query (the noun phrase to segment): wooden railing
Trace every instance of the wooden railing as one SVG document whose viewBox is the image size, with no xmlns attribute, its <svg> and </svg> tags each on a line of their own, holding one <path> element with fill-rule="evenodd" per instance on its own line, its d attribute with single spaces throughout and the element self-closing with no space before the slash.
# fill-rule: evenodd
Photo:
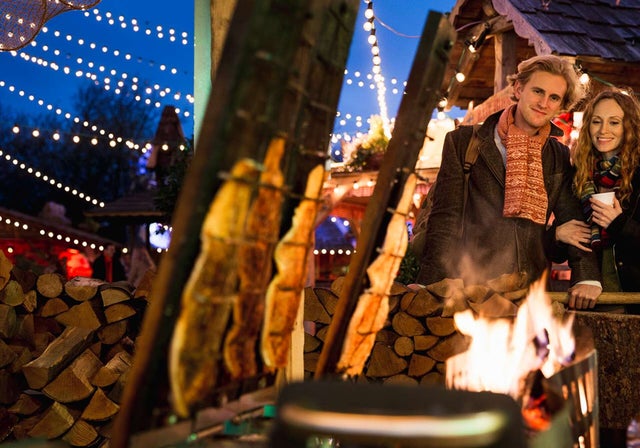
<svg viewBox="0 0 640 448">
<path fill-rule="evenodd" d="M 640 292 L 603 292 L 598 299 L 597 304 L 602 305 L 617 305 L 636 304 L 640 304 Z M 550 292 L 548 293 L 552 300 L 562 303 L 568 303 L 568 296 L 567 292 Z"/>
</svg>

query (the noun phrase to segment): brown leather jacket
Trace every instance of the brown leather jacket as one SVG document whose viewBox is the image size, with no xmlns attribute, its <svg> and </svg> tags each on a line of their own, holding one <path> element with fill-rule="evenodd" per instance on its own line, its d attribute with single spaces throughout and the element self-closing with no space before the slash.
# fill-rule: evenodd
<svg viewBox="0 0 640 448">
<path fill-rule="evenodd" d="M 435 188 L 433 206 L 429 219 L 417 282 L 426 285 L 447 278 L 462 278 L 466 284 L 477 284 L 504 274 L 519 272 L 526 273 L 529 283 L 538 279 L 548 266 L 544 242 L 545 226 L 525 219 L 503 217 L 505 170 L 503 159 L 494 141 L 494 130 L 501 112 L 489 116 L 478 132 L 480 140 L 479 156 L 471 171 L 469 182 L 469 192 L 463 222 L 461 222 L 464 183 L 463 170 L 464 150 L 471 135 L 471 126 L 463 126 L 447 134 L 443 149 L 442 160 Z M 571 190 L 572 170 L 569 159 L 569 149 L 551 136 L 542 149 L 543 172 L 548 201 L 547 219 L 553 213 L 560 224 L 573 219 L 583 219 L 579 202 Z M 572 247 L 568 249 L 569 264 L 572 270 L 572 283 L 584 280 L 601 280 L 596 257 L 591 253 L 587 253 Z M 561 135 L 561 130 L 552 124 L 552 135 Z M 461 224 L 463 228 L 462 240 L 458 241 L 457 234 Z"/>
</svg>

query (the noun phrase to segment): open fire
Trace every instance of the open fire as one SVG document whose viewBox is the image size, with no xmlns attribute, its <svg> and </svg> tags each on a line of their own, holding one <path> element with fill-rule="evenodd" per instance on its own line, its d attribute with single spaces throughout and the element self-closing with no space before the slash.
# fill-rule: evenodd
<svg viewBox="0 0 640 448">
<path fill-rule="evenodd" d="M 446 388 L 474 391 L 488 391 L 509 395 L 520 405 L 525 426 L 534 434 L 549 430 L 555 414 L 565 407 L 570 408 L 570 423 L 575 446 L 597 446 L 597 418 L 597 393 L 596 370 L 594 364 L 584 372 L 585 362 L 576 362 L 576 341 L 573 331 L 573 314 L 564 319 L 554 316 L 552 302 L 545 290 L 546 277 L 531 285 L 527 298 L 520 306 L 515 318 L 491 318 L 477 317 L 471 310 L 455 313 L 454 320 L 459 331 L 470 339 L 469 346 L 466 351 L 448 359 L 446 363 Z M 589 416 L 589 425 L 578 425 Z M 595 362 L 595 352 L 591 353 L 589 361 Z"/>
</svg>

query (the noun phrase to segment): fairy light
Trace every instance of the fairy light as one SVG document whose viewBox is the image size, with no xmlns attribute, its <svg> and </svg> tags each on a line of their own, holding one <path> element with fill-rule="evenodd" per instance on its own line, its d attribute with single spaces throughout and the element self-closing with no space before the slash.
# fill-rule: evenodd
<svg viewBox="0 0 640 448">
<path fill-rule="evenodd" d="M 388 115 L 388 110 L 386 100 L 386 90 L 385 79 L 381 72 L 381 61 L 375 24 L 375 15 L 373 9 L 373 0 L 368 0 L 367 7 L 364 14 L 366 22 L 365 30 L 369 30 L 368 42 L 371 47 L 372 59 L 372 68 L 374 84 L 369 87 L 377 89 L 377 99 L 383 124 L 383 129 L 386 136 L 391 137 L 391 127 Z"/>
<path fill-rule="evenodd" d="M 589 74 L 585 72 L 586 73 L 582 73 L 579 78 L 580 83 L 584 85 L 588 84 L 590 80 L 590 78 Z"/>
<path fill-rule="evenodd" d="M 175 76 L 181 72 L 175 67 L 170 68 L 165 64 L 156 65 L 154 61 L 149 60 L 140 56 L 134 56 L 129 53 L 123 53 L 117 49 L 112 49 L 104 45 L 100 47 L 93 42 L 87 44 L 83 38 L 75 38 L 70 35 L 63 36 L 61 32 L 57 30 L 55 30 L 48 35 L 51 35 L 58 40 L 63 38 L 84 48 L 88 48 L 92 51 L 113 55 L 114 57 L 121 58 L 129 62 L 135 62 L 139 64 L 145 63 L 150 67 L 156 67 L 161 71 Z M 33 47 L 38 47 L 38 42 L 36 38 L 29 44 Z M 46 34 L 50 32 L 46 26 L 42 28 L 42 34 Z M 49 51 L 48 46 L 39 46 L 44 52 Z M 190 73 L 186 70 L 182 70 L 182 74 L 190 75 Z M 59 50 L 53 50 L 55 54 L 59 54 Z M 89 64 L 94 64 L 93 62 L 89 62 Z"/>
<path fill-rule="evenodd" d="M 122 29 L 129 29 L 136 33 L 142 33 L 148 36 L 154 36 L 160 40 L 168 40 L 171 42 L 179 42 L 183 45 L 190 45 L 192 39 L 186 31 L 178 33 L 175 29 L 169 28 L 165 34 L 164 26 L 159 25 L 152 27 L 148 27 L 142 28 L 137 19 L 134 18 L 127 21 L 124 16 L 119 16 L 115 20 L 113 13 L 109 11 L 102 12 L 97 8 L 93 8 L 91 12 L 84 12 L 85 17 L 92 17 L 98 22 L 106 23 L 112 26 L 117 26 Z"/>
<path fill-rule="evenodd" d="M 19 53 L 15 52 L 9 52 L 14 56 L 18 56 L 25 60 L 64 74 L 81 78 L 86 78 L 96 83 L 104 85 L 105 90 L 112 90 L 110 86 L 112 79 L 108 76 L 99 77 L 96 73 L 79 69 L 74 72 L 67 66 L 61 68 L 56 63 L 34 56 L 23 51 Z M 133 96 L 134 100 L 159 108 L 163 105 L 161 102 L 150 98 L 144 98 L 139 94 Z M 163 96 L 171 93 L 171 88 L 167 87 L 163 89 L 157 84 L 152 87 L 148 87 L 142 90 L 146 96 L 150 96 L 155 92 L 162 90 L 165 92 Z M 114 78 L 119 75 L 122 80 L 129 79 L 128 73 L 119 72 L 114 69 L 107 70 L 105 66 L 101 66 L 98 71 L 107 71 Z M 132 78 L 132 82 L 129 89 L 135 92 L 139 90 L 137 83 L 137 78 Z M 114 93 L 120 95 L 124 93 L 120 87 L 113 89 Z M 181 111 L 185 117 L 189 117 L 192 113 L 187 110 Z M 175 91 L 174 98 L 180 99 L 181 93 Z M 185 96 L 185 99 L 192 104 L 192 96 Z"/>
<path fill-rule="evenodd" d="M 109 144 L 113 147 L 119 142 L 123 142 L 129 149 L 145 153 L 152 148 L 146 140 L 138 142 L 116 135 L 85 120 L 81 120 L 78 116 L 73 117 L 71 113 L 65 112 L 60 108 L 56 108 L 50 104 L 46 104 L 42 99 L 36 100 L 33 95 L 27 95 L 24 91 L 16 89 L 14 85 L 9 85 L 4 81 L 0 79 L 0 88 L 5 88 L 12 93 L 26 98 L 30 101 L 34 102 L 39 106 L 55 112 L 58 115 L 77 124 L 81 124 L 83 127 L 93 131 L 93 134 L 85 134 L 77 133 L 73 134 L 71 139 L 73 143 L 80 143 L 81 137 L 92 138 L 96 132 L 103 138 L 109 140 Z M 16 124 L 11 130 L 16 134 L 20 132 L 20 127 Z M 54 140 L 60 139 L 60 133 L 56 131 L 57 139 L 54 134 Z"/>
<path fill-rule="evenodd" d="M 0 148 L 0 157 L 6 161 L 38 179 L 43 181 L 65 192 L 69 193 L 82 199 L 95 206 L 104 207 L 105 203 L 94 198 L 69 186 L 65 185 L 51 177 L 31 167 L 15 158 Z"/>
</svg>

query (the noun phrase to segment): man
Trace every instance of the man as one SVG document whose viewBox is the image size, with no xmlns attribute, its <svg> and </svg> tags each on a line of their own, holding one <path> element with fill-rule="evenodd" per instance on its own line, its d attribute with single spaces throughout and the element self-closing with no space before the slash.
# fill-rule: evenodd
<svg viewBox="0 0 640 448">
<path fill-rule="evenodd" d="M 111 244 L 107 244 L 100 255 L 93 261 L 93 277 L 108 282 L 114 282 L 126 280 L 126 276 L 124 268 L 120 260 L 119 254 L 117 253 L 115 245 Z"/>
<path fill-rule="evenodd" d="M 568 110 L 584 93 L 571 63 L 553 55 L 531 57 L 518 65 L 518 73 L 509 77 L 513 90 L 514 105 L 489 117 L 478 130 L 479 155 L 471 170 L 468 185 L 468 198 L 463 210 L 463 192 L 464 184 L 463 163 L 468 142 L 471 137 L 471 127 L 463 126 L 447 134 L 428 224 L 417 282 L 426 285 L 447 278 L 462 278 L 466 284 L 476 284 L 506 274 L 517 272 L 527 273 L 527 283 L 537 280 L 548 266 L 544 243 L 545 227 L 552 212 L 559 224 L 575 219 L 582 219 L 581 208 L 571 189 L 572 174 L 568 148 L 553 138 L 563 132 L 550 122 L 562 110 Z M 597 262 L 593 255 L 570 245 L 567 249 L 572 273 L 569 306 L 577 309 L 593 308 L 602 290 Z M 463 232 L 460 242 L 457 236 L 461 225 Z"/>
</svg>

